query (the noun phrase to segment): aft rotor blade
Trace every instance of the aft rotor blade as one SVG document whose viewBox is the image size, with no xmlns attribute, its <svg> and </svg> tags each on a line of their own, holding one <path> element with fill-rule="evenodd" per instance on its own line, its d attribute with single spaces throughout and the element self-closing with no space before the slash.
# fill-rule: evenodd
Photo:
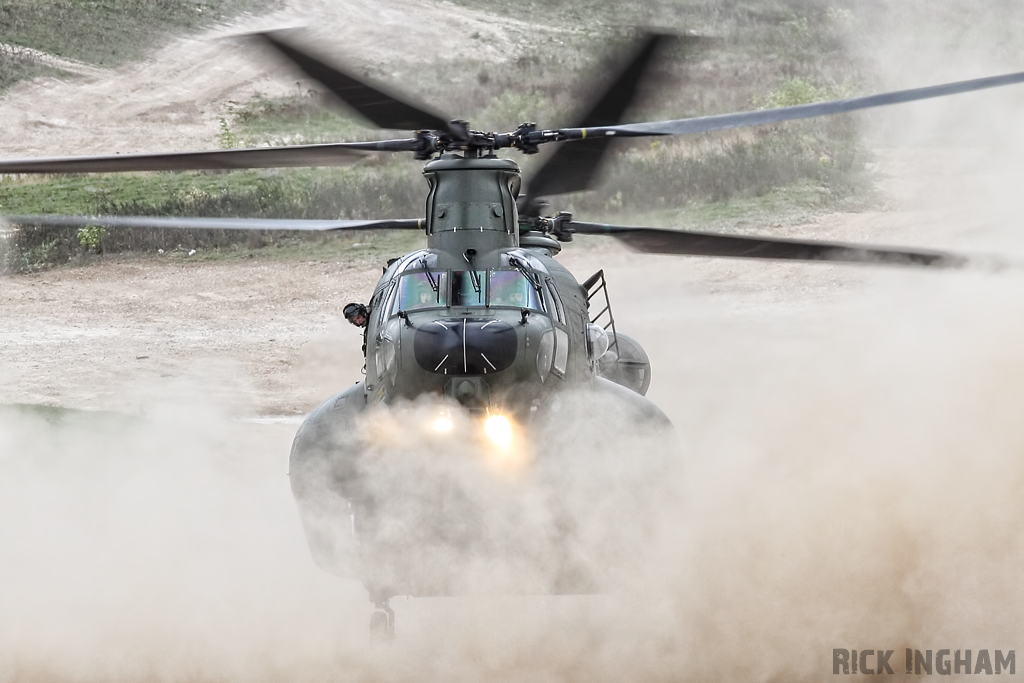
<svg viewBox="0 0 1024 683">
<path fill-rule="evenodd" d="M 98 226 L 121 228 L 254 230 L 297 231 L 383 230 L 404 230 L 423 229 L 423 219 L 342 220 L 271 219 L 176 217 L 126 216 L 22 215 L 0 216 L 0 221 L 18 225 L 33 226 L 77 227 Z"/>
<path fill-rule="evenodd" d="M 0 161 L 0 173 L 86 173 L 150 171 L 214 170 L 237 169 L 325 166 L 337 166 L 350 164 L 376 151 L 408 151 L 415 148 L 418 140 L 412 138 L 374 142 L 313 144 L 280 147 L 216 150 L 175 153 L 86 156 L 32 159 L 20 159 Z"/>
<path fill-rule="evenodd" d="M 290 61 L 307 76 L 324 86 L 335 96 L 377 127 L 389 129 L 450 131 L 449 118 L 430 110 L 424 105 L 412 103 L 409 98 L 395 94 L 383 87 L 358 78 L 334 65 L 329 64 L 303 50 L 285 38 L 282 32 L 266 32 L 253 34 L 262 39 Z"/>
<path fill-rule="evenodd" d="M 654 228 L 609 225 L 571 221 L 564 225 L 572 232 L 582 234 L 606 234 L 615 237 L 634 250 L 646 253 L 759 259 L 889 264 L 911 266 L 938 267 L 963 267 L 969 262 L 966 257 L 950 253 L 879 246 L 708 233 Z"/>
<path fill-rule="evenodd" d="M 592 186 L 611 141 L 609 136 L 587 139 L 572 145 L 560 145 L 532 177 L 528 187 L 531 198 L 561 194 L 586 190 Z M 620 123 L 636 96 L 636 93 L 656 54 L 671 40 L 679 37 L 663 34 L 648 34 L 639 40 L 628 63 L 580 119 L 576 126 L 583 129 Z"/>
<path fill-rule="evenodd" d="M 629 137 L 689 134 L 795 120 L 947 96 L 1016 84 L 1024 82 L 1024 71 L 1010 74 L 855 98 L 772 109 L 674 120 L 594 127 L 590 128 L 582 127 L 562 129 L 558 131 L 569 139 L 588 139 L 594 136 L 622 136 Z"/>
</svg>

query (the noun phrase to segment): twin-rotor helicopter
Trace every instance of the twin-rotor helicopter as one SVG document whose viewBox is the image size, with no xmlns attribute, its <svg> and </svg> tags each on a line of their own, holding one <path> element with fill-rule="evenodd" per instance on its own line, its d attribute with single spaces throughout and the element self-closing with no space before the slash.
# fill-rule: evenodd
<svg viewBox="0 0 1024 683">
<path fill-rule="evenodd" d="M 384 152 L 408 152 L 421 162 L 428 189 L 423 217 L 403 219 L 333 220 L 95 216 L 7 216 L 11 224 L 35 225 L 264 230 L 423 230 L 426 246 L 389 262 L 365 308 L 365 380 L 332 397 L 311 413 L 296 434 L 290 460 L 291 484 L 314 559 L 325 570 L 364 582 L 376 607 L 370 629 L 385 639 L 394 635 L 394 614 L 388 603 L 394 595 L 448 595 L 463 592 L 454 572 L 424 572 L 417 555 L 425 526 L 450 530 L 455 524 L 436 509 L 396 534 L 392 522 L 400 503 L 372 484 L 374 466 L 361 426 L 383 409 L 432 398 L 437 408 L 427 412 L 431 429 L 453 439 L 481 438 L 481 447 L 506 452 L 528 448 L 529 434 L 557 425 L 560 405 L 575 393 L 598 397 L 639 430 L 669 427 L 663 413 L 644 396 L 651 381 L 651 364 L 640 343 L 616 329 L 602 271 L 581 282 L 555 259 L 574 234 L 608 235 L 643 253 L 763 259 L 873 263 L 936 268 L 965 266 L 970 260 L 958 255 L 933 251 L 579 222 L 570 213 L 547 213 L 544 198 L 590 189 L 611 142 L 617 138 L 678 135 L 781 122 L 944 96 L 1024 82 L 1021 73 L 823 103 L 668 121 L 621 123 L 642 79 L 672 36 L 651 34 L 640 38 L 622 69 L 570 128 L 544 129 L 527 122 L 510 132 L 482 132 L 358 77 L 302 48 L 297 33 L 270 32 L 254 36 L 351 109 L 379 128 L 413 130 L 411 137 L 388 140 L 160 154 L 142 154 L 0 161 L 0 173 L 89 173 L 290 167 L 342 165 Z M 553 142 L 560 146 L 526 182 L 515 162 L 496 153 L 507 148 L 530 154 Z M 544 591 L 555 593 L 586 590 L 555 580 Z M 458 534 L 436 534 L 446 544 L 457 545 L 465 540 Z M 561 453 L 548 451 L 541 457 L 557 460 Z"/>
</svg>

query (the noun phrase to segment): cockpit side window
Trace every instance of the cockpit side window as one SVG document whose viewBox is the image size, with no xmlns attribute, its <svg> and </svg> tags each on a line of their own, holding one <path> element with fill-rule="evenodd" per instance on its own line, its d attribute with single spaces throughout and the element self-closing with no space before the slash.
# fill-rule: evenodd
<svg viewBox="0 0 1024 683">
<path fill-rule="evenodd" d="M 552 304 L 553 311 L 558 322 L 564 325 L 565 323 L 565 316 L 563 306 L 554 284 L 551 280 L 545 280 L 548 295 Z"/>
<path fill-rule="evenodd" d="M 540 311 L 544 310 L 542 306 L 537 292 L 533 285 L 522 272 L 515 270 L 496 270 L 490 272 L 489 285 L 489 306 L 509 306 L 519 308 L 526 308 Z"/>
<path fill-rule="evenodd" d="M 442 271 L 423 271 L 403 274 L 399 280 L 398 293 L 392 314 L 401 311 L 408 311 L 425 308 L 447 306 L 447 273 Z"/>
<path fill-rule="evenodd" d="M 378 288 L 373 294 L 367 307 L 371 315 L 372 316 L 379 311 L 382 303 L 385 299 L 386 294 L 389 291 L 390 285 L 385 285 Z"/>
</svg>

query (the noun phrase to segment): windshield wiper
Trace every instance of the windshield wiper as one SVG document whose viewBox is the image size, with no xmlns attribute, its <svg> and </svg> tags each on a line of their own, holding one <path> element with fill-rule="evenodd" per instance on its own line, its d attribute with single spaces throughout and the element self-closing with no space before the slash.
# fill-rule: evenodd
<svg viewBox="0 0 1024 683">
<path fill-rule="evenodd" d="M 427 262 L 425 258 L 421 258 L 419 262 L 423 266 L 425 274 L 432 289 L 435 293 L 436 302 L 439 303 L 440 299 L 439 285 L 440 277 L 435 281 L 434 277 L 428 266 Z"/>
<path fill-rule="evenodd" d="M 527 269 L 525 265 L 515 256 L 508 256 L 508 263 L 525 277 L 539 294 L 542 293 L 542 284 L 541 277 L 536 273 Z"/>
</svg>

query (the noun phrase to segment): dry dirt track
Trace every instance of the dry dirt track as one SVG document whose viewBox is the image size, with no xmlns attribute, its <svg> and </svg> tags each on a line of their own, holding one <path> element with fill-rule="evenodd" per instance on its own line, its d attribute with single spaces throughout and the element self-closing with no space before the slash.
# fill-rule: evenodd
<svg viewBox="0 0 1024 683">
<path fill-rule="evenodd" d="M 550 31 L 510 19 L 497 20 L 491 15 L 429 0 L 402 2 L 296 0 L 273 16 L 251 18 L 191 39 L 175 41 L 143 62 L 69 82 L 47 78 L 19 85 L 0 99 L 0 146 L 6 157 L 41 157 L 74 154 L 107 154 L 153 151 L 178 151 L 215 147 L 220 117 L 225 115 L 228 100 L 245 101 L 258 92 L 270 96 L 296 92 L 296 79 L 276 61 L 261 58 L 258 51 L 232 40 L 231 36 L 258 30 L 303 26 L 314 36 L 323 51 L 390 74 L 392 69 L 437 55 L 464 56 L 495 61 L 508 59 L 526 49 L 529 31 L 545 35 Z M 401 34 L 405 45 L 426 45 L 430 49 L 394 51 L 394 35 Z M 466 41 L 460 37 L 476 33 L 487 40 Z"/>
</svg>

